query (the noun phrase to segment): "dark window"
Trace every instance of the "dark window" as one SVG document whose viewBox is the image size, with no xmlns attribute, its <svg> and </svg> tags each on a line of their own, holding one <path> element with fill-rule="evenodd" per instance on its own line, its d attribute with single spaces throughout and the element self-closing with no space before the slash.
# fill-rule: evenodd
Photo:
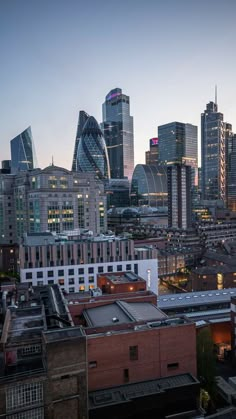
<svg viewBox="0 0 236 419">
<path fill-rule="evenodd" d="M 79 277 L 79 283 L 82 284 L 85 282 L 83 277 Z"/>
<path fill-rule="evenodd" d="M 167 368 L 170 369 L 177 369 L 179 367 L 179 363 L 177 362 L 175 363 L 173 363 L 167 364 Z"/>
<path fill-rule="evenodd" d="M 72 285 L 74 284 L 74 278 L 69 278 L 69 284 Z"/>
<path fill-rule="evenodd" d="M 73 293 L 75 291 L 74 287 L 70 287 L 69 289 L 69 293 Z"/>
<path fill-rule="evenodd" d="M 53 285 L 54 284 L 54 280 L 48 280 L 48 285 Z"/>
<path fill-rule="evenodd" d="M 129 349 L 129 356 L 130 360 L 138 360 L 138 346 L 130 346 Z"/>
<path fill-rule="evenodd" d="M 26 279 L 32 279 L 32 272 L 27 272 L 26 275 Z"/>
<path fill-rule="evenodd" d="M 69 269 L 68 274 L 70 275 L 74 275 L 74 269 Z"/>
<path fill-rule="evenodd" d="M 134 273 L 138 275 L 138 264 L 134 264 Z"/>
<path fill-rule="evenodd" d="M 88 272 L 89 274 L 94 273 L 94 268 L 93 267 L 89 267 L 88 270 Z"/>
<path fill-rule="evenodd" d="M 103 268 L 104 267 L 100 266 L 98 268 L 98 273 L 103 273 Z"/>
<path fill-rule="evenodd" d="M 122 271 L 122 265 L 117 265 L 117 271 Z"/>
<path fill-rule="evenodd" d="M 108 272 L 113 272 L 113 266 L 109 265 L 108 268 Z"/>
<path fill-rule="evenodd" d="M 89 368 L 96 368 L 97 366 L 97 361 L 90 361 L 89 364 Z"/>
<path fill-rule="evenodd" d="M 84 268 L 80 268 L 79 267 L 78 272 L 80 276 L 82 274 L 83 276 L 84 272 Z"/>
<path fill-rule="evenodd" d="M 64 276 L 64 270 L 60 269 L 62 270 L 58 270 L 58 276 Z"/>
<path fill-rule="evenodd" d="M 129 382 L 129 369 L 124 369 L 124 382 Z"/>
<path fill-rule="evenodd" d="M 93 276 L 89 276 L 88 279 L 89 279 L 89 283 L 93 283 L 94 281 L 94 277 Z"/>
<path fill-rule="evenodd" d="M 43 278 L 43 272 L 42 271 L 38 271 L 37 274 L 37 278 Z"/>
<path fill-rule="evenodd" d="M 53 277 L 54 275 L 53 271 L 48 271 L 48 277 Z"/>
<path fill-rule="evenodd" d="M 131 264 L 127 264 L 126 267 L 127 272 L 128 271 L 131 270 Z"/>
</svg>

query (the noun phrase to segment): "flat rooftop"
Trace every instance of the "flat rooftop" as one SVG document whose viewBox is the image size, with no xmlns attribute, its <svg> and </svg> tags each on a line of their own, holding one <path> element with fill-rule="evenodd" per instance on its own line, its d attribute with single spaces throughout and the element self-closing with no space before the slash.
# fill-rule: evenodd
<svg viewBox="0 0 236 419">
<path fill-rule="evenodd" d="M 107 278 L 109 280 L 113 283 L 115 284 L 122 283 L 132 283 L 140 281 L 141 282 L 146 282 L 145 280 L 136 274 L 132 272 L 124 272 L 120 273 L 114 273 L 110 274 L 108 273 L 102 274 L 99 276 Z"/>
<path fill-rule="evenodd" d="M 128 302 L 120 301 L 118 300 L 111 304 L 109 304 L 84 310 L 83 313 L 88 327 L 98 327 L 132 323 L 139 321 L 151 321 L 165 319 L 167 316 L 159 309 L 150 303 L 144 302 L 126 303 Z"/>
<path fill-rule="evenodd" d="M 47 343 L 51 343 L 53 342 L 67 340 L 80 337 L 84 337 L 85 335 L 81 327 L 76 327 L 72 328 L 70 327 L 68 328 L 59 329 L 55 330 L 52 330 L 44 332 L 44 338 L 46 342 Z"/>
<path fill-rule="evenodd" d="M 204 305 L 208 304 L 229 303 L 230 305 L 231 297 L 236 297 L 236 288 L 226 288 L 228 289 L 218 290 L 202 291 L 185 293 L 171 294 L 167 294 L 158 296 L 158 300 L 157 304 L 160 309 L 163 310 L 179 307 L 196 306 Z"/>
<path fill-rule="evenodd" d="M 182 374 L 180 375 L 172 376 L 164 378 L 119 386 L 106 389 L 89 392 L 89 410 L 94 409 L 110 405 L 125 403 L 133 399 L 147 396 L 156 394 L 172 389 L 187 386 L 199 385 L 199 381 L 195 377 L 190 374 Z"/>
<path fill-rule="evenodd" d="M 30 341 L 30 342 L 35 339 L 40 339 L 42 330 L 46 327 L 45 324 L 45 317 L 42 312 L 42 307 L 33 307 L 35 308 L 17 309 L 11 312 L 11 316 L 8 334 L 7 339 L 7 343 L 12 344 L 23 344 L 25 340 Z"/>
</svg>

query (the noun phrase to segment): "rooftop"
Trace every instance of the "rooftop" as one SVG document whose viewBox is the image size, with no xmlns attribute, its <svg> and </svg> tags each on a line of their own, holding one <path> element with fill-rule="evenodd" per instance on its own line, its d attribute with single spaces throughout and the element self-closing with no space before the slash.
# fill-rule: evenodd
<svg viewBox="0 0 236 419">
<path fill-rule="evenodd" d="M 163 313 L 156 307 L 150 303 L 145 302 L 141 302 L 129 303 L 122 301 L 116 301 L 111 304 L 109 304 L 84 310 L 83 313 L 87 323 L 87 327 L 98 327 L 115 325 L 122 324 L 132 323 L 140 321 L 152 321 L 164 319 L 168 316 Z"/>
<path fill-rule="evenodd" d="M 163 392 L 169 389 L 192 385 L 199 385 L 199 381 L 190 374 L 182 374 L 180 375 L 172 376 L 155 380 L 146 381 L 137 383 L 124 385 L 106 389 L 89 392 L 89 409 L 95 409 L 101 407 L 115 404 L 126 403 L 133 399 L 156 394 Z"/>
<path fill-rule="evenodd" d="M 110 274 L 108 273 L 104 274 L 100 274 L 100 277 L 105 277 L 109 280 L 115 284 L 120 283 L 126 283 L 142 281 L 142 282 L 145 281 L 144 279 L 132 272 L 123 272 L 121 273 L 114 273 Z"/>
<path fill-rule="evenodd" d="M 236 297 L 236 288 L 227 288 L 229 289 L 218 290 L 204 291 L 184 293 L 172 294 L 167 294 L 158 296 L 158 306 L 161 310 L 165 310 L 170 308 L 181 307 L 196 305 L 220 303 L 230 303 L 232 297 Z"/>
<path fill-rule="evenodd" d="M 46 342 L 46 343 L 50 343 L 60 341 L 81 337 L 85 336 L 81 327 L 73 327 L 75 328 L 70 328 L 58 329 L 44 332 L 44 338 Z"/>
</svg>

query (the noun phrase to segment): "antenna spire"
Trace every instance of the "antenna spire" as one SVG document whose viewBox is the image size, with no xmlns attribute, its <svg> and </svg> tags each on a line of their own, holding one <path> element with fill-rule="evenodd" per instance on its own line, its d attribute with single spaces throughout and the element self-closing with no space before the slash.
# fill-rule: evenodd
<svg viewBox="0 0 236 419">
<path fill-rule="evenodd" d="M 54 166 L 54 162 L 53 155 L 52 156 L 52 164 L 50 165 Z"/>
<path fill-rule="evenodd" d="M 217 106 L 217 85 L 215 85 L 215 103 Z"/>
</svg>

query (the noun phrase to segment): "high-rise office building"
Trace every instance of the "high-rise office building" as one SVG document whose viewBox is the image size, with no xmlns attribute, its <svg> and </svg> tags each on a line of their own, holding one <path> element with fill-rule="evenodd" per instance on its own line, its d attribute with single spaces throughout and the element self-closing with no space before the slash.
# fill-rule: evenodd
<svg viewBox="0 0 236 419">
<path fill-rule="evenodd" d="M 192 172 L 191 167 L 183 164 L 175 164 L 167 167 L 168 196 L 168 223 L 169 227 L 185 229 L 191 227 L 192 219 L 191 192 L 192 176 Z"/>
<path fill-rule="evenodd" d="M 32 127 L 28 127 L 27 129 L 13 139 L 12 139 L 10 143 L 11 147 L 11 172 L 16 173 L 19 171 L 24 171 L 31 170 L 37 167 L 36 155 L 35 153 L 32 135 L 31 128 Z"/>
<path fill-rule="evenodd" d="M 96 120 L 93 116 L 90 116 L 85 123 L 82 132 L 79 142 L 78 148 L 77 159 L 78 169 L 83 172 L 90 172 L 94 173 L 97 178 L 102 180 L 110 178 L 110 170 L 108 157 L 107 150 L 103 134 Z"/>
<path fill-rule="evenodd" d="M 77 171 L 78 169 L 78 149 L 79 143 L 82 133 L 83 128 L 89 116 L 85 111 L 80 111 L 79 114 L 79 116 L 77 128 L 75 143 L 73 156 L 72 167 L 72 171 Z"/>
<path fill-rule="evenodd" d="M 117 178 L 121 179 L 125 177 L 131 180 L 134 167 L 134 149 L 133 126 L 133 118 L 130 114 L 130 99 L 128 95 L 123 94 L 121 89 L 117 88 L 110 91 L 106 97 L 103 106 L 103 121 L 102 126 L 107 147 L 110 165 L 111 174 L 111 178 Z"/>
<path fill-rule="evenodd" d="M 157 165 L 158 163 L 158 138 L 151 138 L 149 141 L 149 150 L 145 152 L 146 164 L 147 165 Z"/>
<path fill-rule="evenodd" d="M 197 126 L 188 123 L 172 122 L 158 127 L 158 134 L 159 162 L 160 164 L 181 163 L 197 168 L 198 153 L 197 148 Z"/>
<path fill-rule="evenodd" d="M 231 211 L 236 211 L 236 134 L 233 134 L 232 131 L 226 134 L 226 185 L 227 205 L 228 209 L 233 210 Z"/>
<path fill-rule="evenodd" d="M 223 114 L 218 111 L 218 106 L 215 99 L 215 102 L 209 102 L 206 106 L 206 110 L 201 115 L 201 153 L 202 167 L 201 178 L 202 186 L 201 184 L 202 198 L 206 200 L 222 200 L 224 203 L 226 199 L 226 166 L 225 143 L 225 130 L 226 126 L 223 120 Z"/>
</svg>

